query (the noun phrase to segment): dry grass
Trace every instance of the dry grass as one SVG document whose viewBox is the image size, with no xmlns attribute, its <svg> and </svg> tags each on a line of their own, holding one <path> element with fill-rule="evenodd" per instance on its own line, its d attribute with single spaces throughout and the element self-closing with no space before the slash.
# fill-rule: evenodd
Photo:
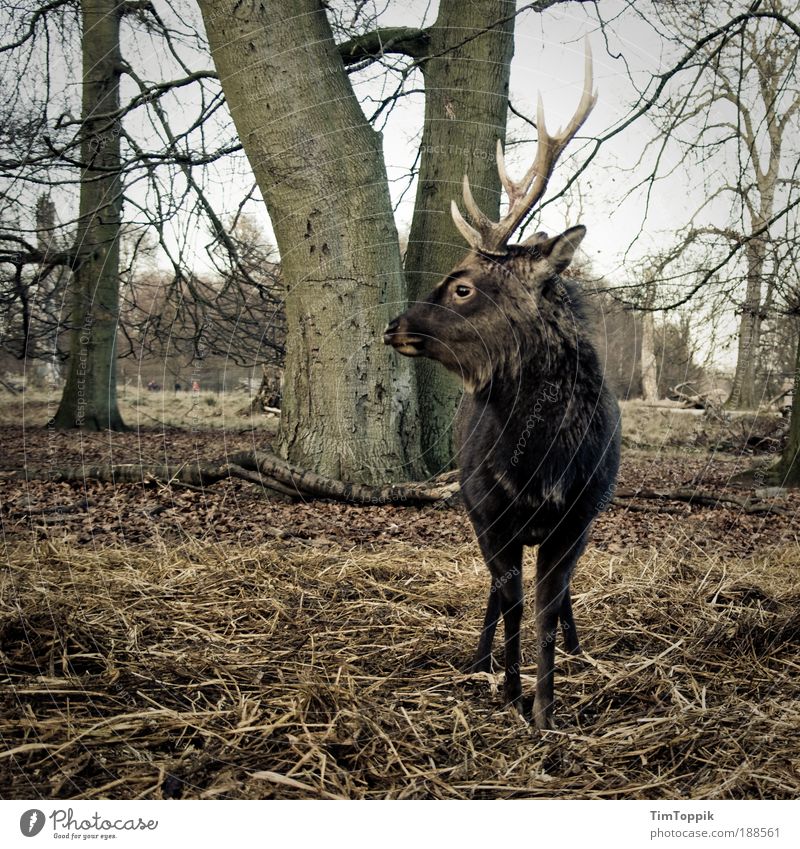
<svg viewBox="0 0 800 849">
<path fill-rule="evenodd" d="M 119 387 L 119 408 L 126 425 L 133 428 L 162 426 L 192 428 L 255 428 L 276 429 L 277 416 L 248 413 L 251 397 L 246 391 L 233 391 L 220 393 L 208 392 L 193 393 L 185 391 L 178 393 L 169 390 L 153 392 Z M 41 389 L 26 389 L 24 393 L 13 395 L 0 390 L 0 425 L 17 425 L 22 419 L 29 428 L 44 426 L 57 410 L 61 391 L 51 392 Z"/>
<path fill-rule="evenodd" d="M 254 428 L 275 431 L 279 418 L 271 414 L 249 414 L 251 397 L 246 391 L 178 393 L 168 390 L 153 392 L 141 389 L 119 387 L 119 406 L 124 421 L 130 428 L 172 427 L 194 429 L 222 428 L 231 429 Z M 775 413 L 731 412 L 732 422 L 727 425 L 703 416 L 702 411 L 657 407 L 635 400 L 620 403 L 623 419 L 623 438 L 627 448 L 685 451 L 689 447 L 704 450 L 732 439 L 737 440 L 775 426 Z M 18 425 L 22 419 L 26 426 L 32 428 L 44 426 L 57 410 L 61 393 L 31 388 L 16 396 L 0 389 L 0 425 Z"/>
<path fill-rule="evenodd" d="M 109 798 L 208 798 L 315 797 L 782 798 L 798 796 L 800 743 L 800 576 L 798 551 L 773 553 L 768 560 L 724 563 L 700 554 L 692 560 L 656 555 L 586 553 L 575 584 L 576 616 L 589 657 L 581 664 L 558 659 L 556 731 L 540 736 L 500 703 L 497 676 L 460 674 L 477 637 L 487 580 L 476 547 L 371 550 L 277 544 L 250 549 L 198 546 L 95 550 L 45 543 L 8 550 L 0 611 L 3 669 L 0 768 L 0 795 L 7 797 Z M 523 644 L 531 655 L 533 637 L 529 614 Z M 522 685 L 531 693 L 533 669 L 527 665 Z"/>
<path fill-rule="evenodd" d="M 781 427 L 781 419 L 776 413 L 766 410 L 758 411 L 726 411 L 726 422 L 708 416 L 701 410 L 684 409 L 677 405 L 673 407 L 656 407 L 637 400 L 620 402 L 623 422 L 623 442 L 626 448 L 684 452 L 692 449 L 706 451 L 716 448 L 730 449 L 732 445 L 737 448 L 749 438 L 767 434 L 776 436 L 776 429 Z"/>
</svg>

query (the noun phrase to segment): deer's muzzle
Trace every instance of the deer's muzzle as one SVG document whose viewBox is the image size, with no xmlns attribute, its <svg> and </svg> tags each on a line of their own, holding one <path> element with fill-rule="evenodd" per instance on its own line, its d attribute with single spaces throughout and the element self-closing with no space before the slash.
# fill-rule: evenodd
<svg viewBox="0 0 800 849">
<path fill-rule="evenodd" d="M 384 344 L 390 345 L 399 353 L 406 356 L 420 356 L 423 352 L 424 339 L 420 336 L 409 332 L 408 326 L 404 316 L 400 316 L 389 323 L 386 328 L 383 336 Z"/>
</svg>

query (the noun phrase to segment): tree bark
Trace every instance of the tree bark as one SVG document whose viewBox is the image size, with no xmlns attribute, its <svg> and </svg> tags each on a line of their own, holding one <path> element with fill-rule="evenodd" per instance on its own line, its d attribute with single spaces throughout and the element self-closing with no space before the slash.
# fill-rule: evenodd
<svg viewBox="0 0 800 849">
<path fill-rule="evenodd" d="M 200 1 L 212 53 L 231 113 L 272 219 L 286 285 L 286 356 L 280 439 L 280 452 L 293 463 L 327 477 L 365 483 L 405 479 L 418 475 L 418 423 L 415 382 L 410 363 L 384 349 L 381 334 L 389 319 L 402 310 L 406 293 L 380 138 L 365 119 L 351 87 L 320 0 L 276 0 L 268 4 L 242 4 L 234 0 Z"/>
<path fill-rule="evenodd" d="M 488 26 L 513 14 L 516 5 L 508 0 L 476 0 L 467 4 L 452 0 L 441 0 L 437 21 L 429 30 L 428 59 L 422 63 L 426 96 L 416 201 L 405 264 L 409 301 L 421 300 L 467 251 L 450 217 L 450 199 L 460 200 L 463 175 L 468 173 L 476 202 L 487 215 L 496 217 L 500 206 L 500 184 L 495 162 L 496 139 L 505 140 L 510 64 L 513 53 L 514 17 L 486 32 Z M 455 454 L 452 426 L 461 395 L 460 382 L 435 362 L 421 360 L 416 362 L 423 459 L 429 470 L 434 473 L 454 465 Z"/>
<path fill-rule="evenodd" d="M 120 21 L 124 4 L 109 0 L 81 0 L 83 65 L 81 155 L 85 166 L 82 176 L 75 252 L 78 257 L 71 282 L 70 353 L 67 377 L 60 404 L 51 424 L 58 428 L 106 429 L 121 430 L 125 427 L 117 405 L 116 370 L 116 338 L 119 315 L 119 244 L 122 207 L 122 184 L 120 170 L 120 120 L 103 117 L 118 111 L 120 104 Z"/>
<path fill-rule="evenodd" d="M 645 402 L 654 402 L 659 400 L 658 385 L 657 363 L 655 349 L 655 325 L 654 314 L 652 310 L 655 300 L 655 287 L 653 283 L 647 286 L 647 295 L 645 305 L 646 309 L 641 314 L 642 327 L 641 340 L 641 357 L 642 397 Z"/>
<path fill-rule="evenodd" d="M 756 366 L 760 343 L 762 282 L 764 258 L 764 246 L 761 240 L 753 239 L 746 248 L 747 264 L 747 278 L 745 299 L 742 305 L 738 339 L 736 367 L 731 392 L 727 406 L 736 409 L 752 409 L 758 406 L 758 399 L 756 395 Z"/>
</svg>

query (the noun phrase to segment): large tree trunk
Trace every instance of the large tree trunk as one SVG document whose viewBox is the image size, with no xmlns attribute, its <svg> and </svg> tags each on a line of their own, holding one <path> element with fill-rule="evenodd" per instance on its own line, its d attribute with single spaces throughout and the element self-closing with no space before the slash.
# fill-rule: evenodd
<svg viewBox="0 0 800 849">
<path fill-rule="evenodd" d="M 429 58 L 422 63 L 426 95 L 416 202 L 405 263 L 410 302 L 424 297 L 464 254 L 467 249 L 450 218 L 450 199 L 460 200 L 463 175 L 468 173 L 476 202 L 491 218 L 499 211 L 500 185 L 495 163 L 495 147 L 498 138 L 505 140 L 510 64 L 513 53 L 513 18 L 475 38 L 471 36 L 514 13 L 515 4 L 509 0 L 475 0 L 469 3 L 441 0 L 437 21 L 430 29 Z M 452 427 L 461 394 L 460 382 L 435 362 L 421 360 L 416 362 L 420 412 L 423 425 L 421 437 L 424 462 L 433 473 L 452 466 L 454 459 Z"/>
<path fill-rule="evenodd" d="M 60 404 L 52 422 L 55 427 L 93 430 L 125 428 L 117 404 L 116 371 L 116 337 L 119 309 L 118 269 L 122 195 L 120 168 L 120 121 L 105 116 L 116 113 L 120 105 L 119 85 L 120 65 L 119 38 L 122 4 L 111 0 L 82 0 L 82 56 L 83 66 L 81 154 L 85 168 L 82 175 L 76 249 L 78 259 L 71 283 L 70 354 L 67 378 Z"/>
<path fill-rule="evenodd" d="M 384 349 L 381 334 L 388 320 L 401 311 L 407 299 L 379 134 L 366 121 L 345 72 L 320 0 L 275 0 L 268 4 L 242 4 L 233 0 L 200 1 L 212 53 L 230 110 L 272 219 L 286 285 L 286 356 L 281 426 L 281 453 L 294 464 L 331 478 L 366 483 L 414 477 L 418 452 L 416 390 L 410 363 Z"/>
</svg>

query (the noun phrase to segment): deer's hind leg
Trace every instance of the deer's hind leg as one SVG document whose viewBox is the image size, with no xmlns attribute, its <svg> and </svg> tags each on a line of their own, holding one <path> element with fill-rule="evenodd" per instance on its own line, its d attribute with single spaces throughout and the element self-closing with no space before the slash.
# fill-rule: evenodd
<svg viewBox="0 0 800 849">
<path fill-rule="evenodd" d="M 576 655 L 581 653 L 580 645 L 573 614 L 569 583 L 568 581 L 559 612 L 559 617 L 566 650 L 569 654 Z"/>
<path fill-rule="evenodd" d="M 492 583 L 482 632 L 475 660 L 485 664 L 491 657 L 491 644 L 498 619 L 498 609 L 503 618 L 505 643 L 505 676 L 504 691 L 506 700 L 521 709 L 521 676 L 520 631 L 523 609 L 522 564 L 523 546 L 521 542 L 505 539 L 491 532 L 479 533 L 479 544 L 492 577 Z"/>
<path fill-rule="evenodd" d="M 497 625 L 501 616 L 500 595 L 492 578 L 483 625 L 477 648 L 471 664 L 467 670 L 471 672 L 491 672 L 492 666 L 492 646 Z"/>
</svg>

